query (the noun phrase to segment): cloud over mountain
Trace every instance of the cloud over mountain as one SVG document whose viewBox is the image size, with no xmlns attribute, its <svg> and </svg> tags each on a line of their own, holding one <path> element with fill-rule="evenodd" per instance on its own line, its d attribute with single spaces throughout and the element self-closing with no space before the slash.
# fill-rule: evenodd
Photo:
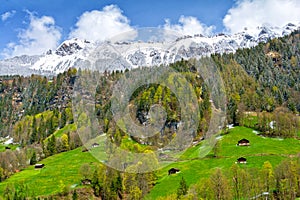
<svg viewBox="0 0 300 200">
<path fill-rule="evenodd" d="M 124 32 L 133 31 L 135 30 L 130 26 L 130 22 L 128 18 L 122 14 L 122 10 L 118 6 L 114 5 L 109 5 L 104 7 L 101 11 L 97 10 L 89 11 L 83 13 L 79 18 L 75 26 L 76 28 L 71 31 L 68 38 L 77 38 L 90 40 L 95 41 L 102 41 Z"/>
<path fill-rule="evenodd" d="M 41 54 L 45 52 L 49 49 L 53 50 L 57 48 L 59 43 L 68 38 L 76 38 L 93 41 L 102 41 L 108 39 L 115 41 L 135 38 L 139 25 L 131 26 L 129 18 L 131 18 L 136 21 L 128 10 L 128 16 L 116 5 L 107 5 L 101 9 L 88 11 L 84 10 L 76 13 L 77 20 L 74 25 L 74 20 L 66 26 L 63 21 L 56 17 L 56 12 L 50 15 L 38 15 L 35 13 L 27 11 L 25 19 L 19 10 L 3 10 L 1 15 L 0 22 L 2 22 L 3 28 L 9 28 L 13 29 L 13 33 L 3 35 L 10 39 L 3 40 L 0 54 L 0 58 L 4 58 L 16 56 L 24 54 L 31 55 Z M 288 23 L 293 23 L 300 26 L 300 0 L 236 0 L 233 7 L 231 3 L 224 11 L 224 19 L 221 15 L 217 20 L 223 20 L 223 27 L 217 29 L 214 25 L 208 25 L 195 16 L 186 15 L 182 15 L 174 21 L 174 17 L 169 19 L 165 19 L 165 22 L 155 25 L 156 26 L 162 28 L 165 33 L 170 33 L 162 35 L 168 39 L 175 39 L 183 35 L 188 35 L 201 34 L 205 36 L 209 36 L 225 29 L 227 32 L 234 33 L 241 32 L 247 27 L 247 32 L 253 35 L 258 30 L 257 27 L 267 24 L 273 26 L 282 27 Z M 22 22 L 22 28 L 15 26 L 9 26 L 7 22 L 13 24 L 17 20 Z M 26 24 L 24 29 L 24 20 Z M 59 28 L 56 23 L 59 23 Z M 12 35 L 14 37 L 7 37 Z"/>
<path fill-rule="evenodd" d="M 192 35 L 196 34 L 211 35 L 213 31 L 216 28 L 213 26 L 208 26 L 200 22 L 196 17 L 190 16 L 183 16 L 183 15 L 179 18 L 178 23 L 179 24 L 171 24 L 170 20 L 168 19 L 165 20 L 164 28 L 167 30 L 174 31 L 179 33 L 182 35 Z"/>
<path fill-rule="evenodd" d="M 56 48 L 61 38 L 61 32 L 60 28 L 55 25 L 55 21 L 52 17 L 48 16 L 37 17 L 32 13 L 28 11 L 29 17 L 29 23 L 26 29 L 21 29 L 18 33 L 18 37 L 19 41 L 16 43 L 9 43 L 2 53 L 4 57 L 8 57 L 27 54 L 28 55 L 36 55 L 46 51 L 50 49 Z"/>
<path fill-rule="evenodd" d="M 228 32 L 234 33 L 242 31 L 246 26 L 250 30 L 252 30 L 259 26 L 266 24 L 273 26 L 278 26 L 280 27 L 285 25 L 288 23 L 293 23 L 298 24 L 300 21 L 300 0 L 238 0 L 235 5 L 235 6 L 228 10 L 226 15 L 223 20 L 223 23 Z"/>
</svg>

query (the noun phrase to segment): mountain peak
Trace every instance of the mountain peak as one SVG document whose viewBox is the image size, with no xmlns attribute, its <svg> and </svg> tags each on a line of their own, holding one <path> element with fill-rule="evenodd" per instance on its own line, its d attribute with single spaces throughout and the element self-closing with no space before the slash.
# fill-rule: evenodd
<svg viewBox="0 0 300 200">
<path fill-rule="evenodd" d="M 135 68 L 141 66 L 149 66 L 172 63 L 182 59 L 198 58 L 216 53 L 222 54 L 225 53 L 233 53 L 240 48 L 247 48 L 255 46 L 260 42 L 266 42 L 270 39 L 287 35 L 296 30 L 300 30 L 300 26 L 290 23 L 281 28 L 268 25 L 258 27 L 254 30 L 246 29 L 243 32 L 230 35 L 221 33 L 213 36 L 206 37 L 200 34 L 196 34 L 192 36 L 185 36 L 178 38 L 171 43 L 157 42 L 144 42 L 138 41 L 107 43 L 109 42 L 95 43 L 75 38 L 67 40 L 60 44 L 57 49 L 53 51 L 48 51 L 45 55 L 16 57 L 0 61 L 0 74 L 9 75 L 12 70 L 21 74 L 26 70 L 26 74 L 39 72 L 42 74 L 57 74 L 62 72 L 71 67 L 82 68 L 88 67 L 96 63 L 98 66 L 92 66 L 94 70 L 105 71 L 122 70 L 125 68 Z M 100 55 L 99 50 L 108 58 L 116 58 L 116 55 L 120 55 L 118 62 L 114 63 L 123 63 L 120 65 L 110 63 L 104 66 L 104 64 L 98 65 L 100 61 L 103 62 L 103 55 Z"/>
<path fill-rule="evenodd" d="M 81 40 L 77 38 L 72 38 L 74 39 L 67 40 L 62 43 L 55 51 L 55 54 L 62 56 L 71 55 L 78 52 L 79 51 L 85 48 L 87 44 L 91 43 L 90 42 L 86 40 Z"/>
</svg>

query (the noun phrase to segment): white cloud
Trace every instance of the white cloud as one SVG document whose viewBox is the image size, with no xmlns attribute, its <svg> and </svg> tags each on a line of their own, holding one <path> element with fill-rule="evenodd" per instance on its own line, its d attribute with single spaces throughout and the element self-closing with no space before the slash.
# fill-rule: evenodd
<svg viewBox="0 0 300 200">
<path fill-rule="evenodd" d="M 43 53 L 48 50 L 56 48 L 61 38 L 61 31 L 59 27 L 55 26 L 55 21 L 52 17 L 48 16 L 37 17 L 32 13 L 28 12 L 29 14 L 29 24 L 27 28 L 19 31 L 18 37 L 19 41 L 16 43 L 9 43 L 2 53 L 5 57 L 10 57 L 20 55 L 35 55 Z"/>
<path fill-rule="evenodd" d="M 164 29 L 168 31 L 173 31 L 177 32 L 182 35 L 192 35 L 196 34 L 211 35 L 213 31 L 216 28 L 213 26 L 207 26 L 199 21 L 197 18 L 190 16 L 181 16 L 179 19 L 178 24 L 171 24 L 169 19 L 166 19 L 165 22 Z"/>
<path fill-rule="evenodd" d="M 5 21 L 9 18 L 13 17 L 15 15 L 16 11 L 14 10 L 10 11 L 8 11 L 2 14 L 1 16 L 1 20 L 4 21 Z"/>
<path fill-rule="evenodd" d="M 90 40 L 95 41 L 102 41 L 110 38 L 119 34 L 121 34 L 120 37 L 122 37 L 121 32 L 125 34 L 122 36 L 129 37 L 125 32 L 131 32 L 129 31 L 135 32 L 133 28 L 130 26 L 130 22 L 128 18 L 122 14 L 122 10 L 118 6 L 114 5 L 110 5 L 104 7 L 102 11 L 95 10 L 88 12 L 84 12 L 79 18 L 76 24 L 76 28 L 69 33 L 69 38 L 77 38 Z M 126 38 L 121 38 L 124 39 Z"/>
<path fill-rule="evenodd" d="M 292 23 L 297 24 L 300 22 L 300 0 L 239 0 L 233 8 L 229 9 L 226 15 L 223 20 L 223 23 L 228 32 L 234 33 L 242 31 L 246 27 L 251 30 L 255 29 L 256 27 L 264 24 L 268 24 L 274 26 L 282 27 L 288 23 Z"/>
</svg>

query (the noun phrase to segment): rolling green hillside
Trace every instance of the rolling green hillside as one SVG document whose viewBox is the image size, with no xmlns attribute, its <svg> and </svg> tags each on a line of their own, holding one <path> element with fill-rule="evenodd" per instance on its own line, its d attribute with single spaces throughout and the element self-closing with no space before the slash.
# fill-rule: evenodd
<svg viewBox="0 0 300 200">
<path fill-rule="evenodd" d="M 225 135 L 219 139 L 220 146 L 219 148 L 217 157 L 213 157 L 213 154 L 209 154 L 206 158 L 201 159 L 197 159 L 197 155 L 201 147 L 201 143 L 195 147 L 188 150 L 183 156 L 184 160 L 173 164 L 165 168 L 158 172 L 158 179 L 157 183 L 151 191 L 146 197 L 146 199 L 154 199 L 176 193 L 181 177 L 184 177 L 188 185 L 194 184 L 203 178 L 207 178 L 216 168 L 220 168 L 225 171 L 228 171 L 231 166 L 236 162 L 237 158 L 242 157 L 247 158 L 247 165 L 240 165 L 245 168 L 261 168 L 265 161 L 269 161 L 273 166 L 276 166 L 285 158 L 296 156 L 300 151 L 300 141 L 295 139 L 266 138 L 259 136 L 251 129 L 243 127 L 236 127 L 231 129 L 229 134 Z M 237 141 L 243 138 L 247 138 L 250 142 L 251 146 L 245 147 L 237 146 Z M 180 173 L 168 176 L 168 171 L 172 166 L 181 170 Z"/>
<path fill-rule="evenodd" d="M 145 198 L 148 199 L 155 199 L 175 193 L 181 177 L 184 177 L 188 185 L 194 184 L 203 178 L 208 177 L 216 168 L 220 168 L 226 171 L 235 163 L 237 158 L 244 156 L 248 163 L 241 167 L 248 168 L 261 168 L 265 161 L 269 161 L 274 166 L 278 165 L 283 159 L 296 156 L 300 151 L 300 141 L 295 139 L 266 138 L 258 135 L 253 129 L 242 127 L 235 127 L 227 134 L 219 138 L 218 152 L 215 158 L 212 153 L 201 159 L 197 159 L 197 155 L 201 147 L 201 143 L 189 149 L 184 153 L 179 161 L 168 166 L 158 171 L 157 174 L 158 178 L 154 187 Z M 82 177 L 79 172 L 80 167 L 85 163 L 96 164 L 98 161 L 86 152 L 82 152 L 82 148 L 77 149 L 52 156 L 45 159 L 41 163 L 45 164 L 44 168 L 40 170 L 36 170 L 31 166 L 20 172 L 12 176 L 0 184 L 0 194 L 3 194 L 7 185 L 24 183 L 28 188 L 30 196 L 50 195 L 61 192 L 61 185 L 69 186 L 70 189 L 80 187 L 80 181 Z M 251 145 L 247 147 L 236 146 L 237 141 L 245 137 L 250 141 Z M 168 176 L 168 170 L 172 167 L 180 169 L 180 173 L 175 174 Z"/>
<path fill-rule="evenodd" d="M 45 164 L 44 168 L 38 170 L 34 169 L 34 166 L 31 166 L 20 172 L 15 174 L 0 184 L 0 194 L 4 194 L 4 191 L 7 185 L 13 185 L 24 184 L 28 187 L 30 196 L 34 196 L 47 195 L 53 194 L 61 192 L 61 184 L 72 187 L 80 185 L 80 181 L 82 177 L 80 175 L 79 170 L 82 164 L 87 163 L 97 163 L 97 160 L 90 154 L 86 152 L 82 152 L 81 148 L 77 148 L 77 149 L 52 156 L 45 159 L 41 163 Z"/>
</svg>

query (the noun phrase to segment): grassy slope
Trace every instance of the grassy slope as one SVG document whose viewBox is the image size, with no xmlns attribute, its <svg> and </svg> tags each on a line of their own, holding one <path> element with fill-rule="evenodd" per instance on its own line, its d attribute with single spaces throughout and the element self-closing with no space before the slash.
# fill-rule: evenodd
<svg viewBox="0 0 300 200">
<path fill-rule="evenodd" d="M 68 132 L 72 131 L 76 131 L 76 127 L 77 128 L 75 124 L 67 124 L 67 125 L 60 129 L 54 132 L 55 137 L 61 137 L 62 135 L 67 133 Z"/>
<path fill-rule="evenodd" d="M 254 167 L 261 168 L 264 162 L 268 160 L 275 166 L 282 160 L 292 155 L 294 155 L 300 152 L 300 140 L 291 139 L 265 138 L 255 134 L 252 129 L 241 127 L 236 127 L 230 130 L 230 133 L 224 136 L 220 140 L 220 150 L 217 158 L 212 158 L 212 155 L 208 155 L 206 158 L 196 160 L 201 144 L 194 147 L 185 152 L 182 158 L 186 159 L 190 159 L 189 161 L 185 160 L 185 161 L 175 163 L 158 172 L 158 181 L 156 185 L 146 197 L 146 199 L 155 199 L 160 196 L 165 196 L 176 192 L 180 180 L 183 175 L 188 185 L 197 183 L 202 177 L 208 177 L 213 170 L 218 167 L 223 169 L 226 172 L 235 163 L 236 159 L 242 156 L 246 157 L 248 163 L 242 167 L 250 168 Z M 238 140 L 244 138 L 250 139 L 251 146 L 247 147 L 242 147 L 236 146 Z M 180 168 L 180 173 L 169 176 L 167 171 L 172 167 Z"/>
<path fill-rule="evenodd" d="M 230 133 L 224 136 L 220 140 L 220 148 L 218 158 L 214 158 L 210 155 L 202 159 L 197 158 L 201 144 L 191 148 L 182 155 L 181 161 L 172 164 L 158 171 L 158 180 L 152 191 L 147 195 L 146 199 L 155 199 L 160 196 L 165 196 L 176 192 L 180 180 L 182 175 L 186 180 L 188 185 L 194 184 L 204 177 L 208 177 L 213 170 L 217 167 L 223 168 L 225 171 L 229 169 L 239 156 L 245 156 L 249 164 L 242 166 L 247 168 L 254 167 L 261 168 L 264 162 L 268 160 L 275 166 L 282 160 L 291 155 L 297 154 L 300 150 L 300 141 L 293 139 L 283 139 L 267 138 L 261 137 L 255 134 L 252 129 L 241 127 L 235 127 L 234 129 L 230 129 Z M 68 186 L 80 183 L 80 176 L 78 170 L 83 163 L 88 163 L 97 162 L 95 158 L 88 153 L 81 152 L 81 148 L 77 149 L 52 156 L 42 161 L 47 166 L 41 170 L 34 170 L 32 166 L 13 176 L 0 184 L 0 194 L 2 194 L 6 184 L 25 182 L 34 193 L 34 195 L 45 195 L 57 193 L 60 189 L 59 187 L 61 179 Z M 247 147 L 240 147 L 236 146 L 237 141 L 245 137 L 250 140 L 251 146 Z M 180 173 L 169 176 L 167 172 L 172 166 L 181 169 Z M 102 144 L 102 137 L 97 140 Z"/>
<path fill-rule="evenodd" d="M 67 133 L 72 131 L 76 131 L 76 127 L 77 128 L 75 124 L 67 124 L 67 125 L 60 129 L 56 130 L 53 134 L 56 138 L 58 138 L 62 136 L 63 134 L 67 134 Z M 52 135 L 52 134 L 44 140 L 46 142 Z"/>
<path fill-rule="evenodd" d="M 80 184 L 81 177 L 79 174 L 79 169 L 83 163 L 97 163 L 96 159 L 86 152 L 83 153 L 80 148 L 67 152 L 62 153 L 49 157 L 40 162 L 45 164 L 44 168 L 40 170 L 35 170 L 33 165 L 20 172 L 14 175 L 5 181 L 0 184 L 0 195 L 2 194 L 7 184 L 12 184 L 25 183 L 32 192 L 33 196 L 54 194 L 60 191 L 60 181 L 62 181 L 66 186 L 70 186 L 74 184 Z"/>
<path fill-rule="evenodd" d="M 12 149 L 10 150 L 14 150 L 19 146 L 17 145 L 9 144 L 9 145 L 0 144 L 0 152 L 4 152 L 6 150 L 5 147 L 9 147 Z"/>
</svg>

